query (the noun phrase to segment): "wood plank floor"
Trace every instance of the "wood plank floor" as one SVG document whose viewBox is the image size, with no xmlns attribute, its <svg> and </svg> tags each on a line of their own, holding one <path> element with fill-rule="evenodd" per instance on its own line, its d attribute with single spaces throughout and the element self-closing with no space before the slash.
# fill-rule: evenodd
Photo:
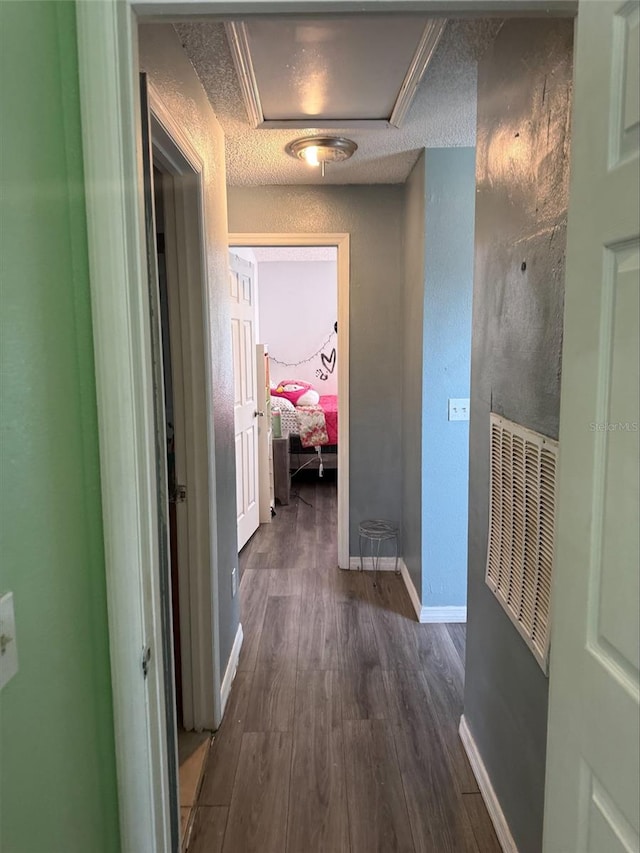
<svg viewBox="0 0 640 853">
<path fill-rule="evenodd" d="M 226 714 L 209 754 L 188 853 L 477 853 L 501 853 L 499 845 L 456 731 L 462 711 L 465 643 L 464 625 L 418 625 L 401 577 L 382 572 L 375 586 L 373 574 L 337 570 L 335 480 L 313 477 L 293 486 L 290 506 L 280 507 L 272 524 L 263 525 L 241 552 L 241 618 L 245 639 Z"/>
</svg>

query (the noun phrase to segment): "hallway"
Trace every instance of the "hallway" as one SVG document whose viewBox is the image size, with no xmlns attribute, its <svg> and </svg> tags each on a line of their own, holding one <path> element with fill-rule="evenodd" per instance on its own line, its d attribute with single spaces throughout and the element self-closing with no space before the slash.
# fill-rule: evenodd
<svg viewBox="0 0 640 853">
<path fill-rule="evenodd" d="M 374 574 L 338 571 L 335 535 L 336 483 L 311 478 L 293 487 L 299 496 L 279 510 L 272 524 L 262 526 L 241 554 L 242 581 L 240 589 L 244 643 L 225 718 L 210 751 L 188 849 L 192 853 L 410 853 L 500 853 L 498 842 L 457 734 L 462 705 L 465 629 L 462 625 L 417 624 L 402 579 L 384 571 L 374 587 Z"/>
</svg>

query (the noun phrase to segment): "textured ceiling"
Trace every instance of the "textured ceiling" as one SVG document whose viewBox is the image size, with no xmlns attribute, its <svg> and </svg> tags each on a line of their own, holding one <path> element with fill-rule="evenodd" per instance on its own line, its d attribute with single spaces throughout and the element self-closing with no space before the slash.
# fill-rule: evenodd
<svg viewBox="0 0 640 853">
<path fill-rule="evenodd" d="M 223 25 L 219 23 L 187 23 L 174 26 L 200 79 L 224 131 L 226 143 L 227 179 L 230 185 L 401 183 L 405 181 L 422 148 L 473 146 L 475 142 L 476 108 L 476 60 L 496 35 L 501 23 L 495 20 L 466 20 L 449 22 L 401 129 L 331 129 L 331 135 L 345 135 L 357 142 L 358 150 L 350 161 L 327 168 L 324 180 L 319 171 L 289 157 L 284 150 L 288 142 L 301 136 L 325 130 L 321 126 L 298 130 L 253 129 L 249 123 Z"/>
</svg>

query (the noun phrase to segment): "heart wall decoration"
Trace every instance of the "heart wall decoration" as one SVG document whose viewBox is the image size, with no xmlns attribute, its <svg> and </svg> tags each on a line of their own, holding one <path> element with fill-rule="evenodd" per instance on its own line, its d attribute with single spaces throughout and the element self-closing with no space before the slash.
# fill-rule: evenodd
<svg viewBox="0 0 640 853">
<path fill-rule="evenodd" d="M 334 371 L 336 363 L 336 350 L 337 349 L 333 348 L 328 357 L 325 353 L 321 353 L 321 361 L 324 369 L 328 374 L 332 374 Z"/>
</svg>

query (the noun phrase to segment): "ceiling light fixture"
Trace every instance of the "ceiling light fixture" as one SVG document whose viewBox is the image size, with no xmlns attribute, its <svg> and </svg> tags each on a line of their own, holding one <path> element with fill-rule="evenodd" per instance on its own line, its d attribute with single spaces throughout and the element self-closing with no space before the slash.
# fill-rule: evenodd
<svg viewBox="0 0 640 853">
<path fill-rule="evenodd" d="M 286 150 L 289 155 L 297 159 L 301 159 L 311 166 L 320 166 L 322 178 L 324 177 L 326 164 L 341 162 L 350 158 L 357 149 L 357 144 L 353 141 L 344 137 L 315 136 L 302 138 L 292 141 L 286 146 Z"/>
</svg>

